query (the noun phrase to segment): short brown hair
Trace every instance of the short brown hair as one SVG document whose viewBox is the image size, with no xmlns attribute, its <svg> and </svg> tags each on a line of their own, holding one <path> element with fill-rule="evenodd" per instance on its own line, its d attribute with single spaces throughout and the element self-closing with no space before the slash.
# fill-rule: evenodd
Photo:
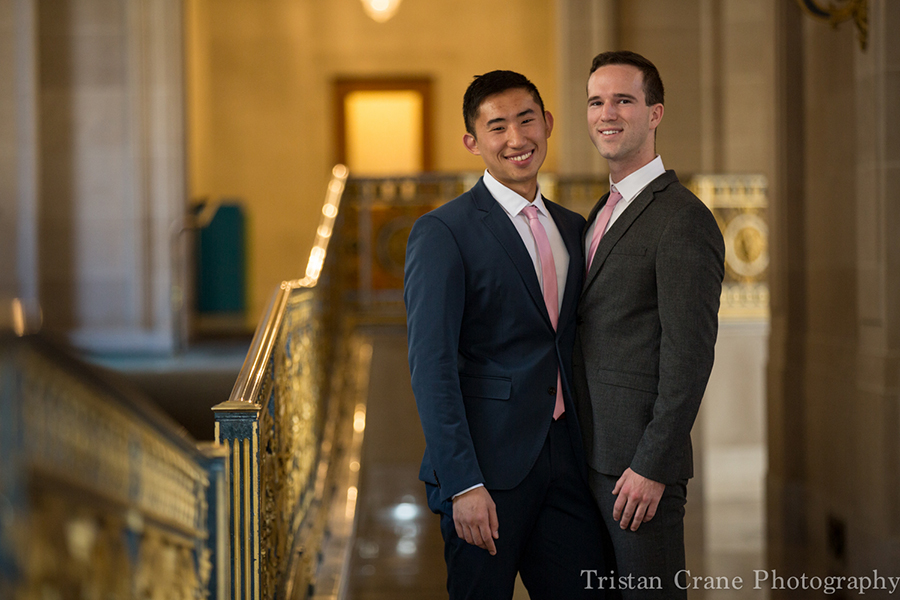
<svg viewBox="0 0 900 600">
<path fill-rule="evenodd" d="M 664 87 L 658 71 L 653 63 L 639 54 L 629 51 L 610 51 L 596 55 L 593 60 L 589 76 L 601 67 L 609 65 L 630 65 L 639 69 L 643 76 L 643 87 L 646 105 L 664 104 Z"/>
</svg>

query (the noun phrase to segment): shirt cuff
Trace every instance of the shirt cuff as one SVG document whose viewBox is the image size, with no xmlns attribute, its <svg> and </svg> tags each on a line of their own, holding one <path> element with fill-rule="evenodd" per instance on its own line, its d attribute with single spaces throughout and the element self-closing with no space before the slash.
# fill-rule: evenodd
<svg viewBox="0 0 900 600">
<path fill-rule="evenodd" d="M 459 492 L 451 497 L 454 499 L 458 497 L 459 496 L 479 487 L 484 487 L 484 484 L 480 483 L 464 490 Z"/>
</svg>

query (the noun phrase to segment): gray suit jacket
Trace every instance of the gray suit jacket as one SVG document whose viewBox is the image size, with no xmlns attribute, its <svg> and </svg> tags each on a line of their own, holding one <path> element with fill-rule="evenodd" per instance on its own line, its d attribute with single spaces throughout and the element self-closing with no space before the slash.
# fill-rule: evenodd
<svg viewBox="0 0 900 600">
<path fill-rule="evenodd" d="M 724 242 L 715 219 L 705 205 L 679 182 L 673 170 L 665 172 L 640 193 L 604 235 L 585 280 L 578 310 L 578 326 L 573 361 L 576 405 L 589 465 L 600 473 L 617 476 L 630 466 L 638 474 L 670 485 L 694 475 L 690 434 L 713 364 L 724 263 Z M 588 224 L 607 200 L 605 195 L 593 210 Z"/>
</svg>

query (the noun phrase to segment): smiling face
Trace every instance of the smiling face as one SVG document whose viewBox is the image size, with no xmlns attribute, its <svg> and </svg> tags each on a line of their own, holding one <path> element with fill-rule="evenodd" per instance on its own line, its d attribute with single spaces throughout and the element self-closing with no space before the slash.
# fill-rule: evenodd
<svg viewBox="0 0 900 600">
<path fill-rule="evenodd" d="M 466 133 L 463 140 L 466 147 L 472 154 L 481 156 L 490 174 L 499 182 L 531 201 L 535 197 L 537 186 L 537 174 L 547 154 L 547 141 L 552 129 L 553 120 L 550 112 L 543 112 L 528 90 L 521 88 L 513 88 L 487 97 L 481 104 L 474 124 L 475 134 Z"/>
<path fill-rule="evenodd" d="M 647 106 L 642 73 L 638 68 L 630 65 L 613 64 L 601 67 L 592 73 L 588 81 L 588 97 L 587 118 L 590 138 L 601 155 L 608 160 L 612 179 L 617 182 L 655 159 L 655 131 L 663 116 L 664 108 L 662 104 Z"/>
</svg>

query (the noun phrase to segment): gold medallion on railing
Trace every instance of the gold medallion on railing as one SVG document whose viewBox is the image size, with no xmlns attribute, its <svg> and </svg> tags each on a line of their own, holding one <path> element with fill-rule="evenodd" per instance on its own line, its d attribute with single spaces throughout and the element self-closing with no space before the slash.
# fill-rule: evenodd
<svg viewBox="0 0 900 600">
<path fill-rule="evenodd" d="M 769 254 L 767 215 L 767 179 L 761 175 L 700 175 L 692 178 L 688 186 L 712 211 L 722 231 L 726 249 L 725 270 L 721 300 L 720 315 L 727 318 L 765 318 L 768 314 L 769 295 L 768 280 Z"/>
</svg>

